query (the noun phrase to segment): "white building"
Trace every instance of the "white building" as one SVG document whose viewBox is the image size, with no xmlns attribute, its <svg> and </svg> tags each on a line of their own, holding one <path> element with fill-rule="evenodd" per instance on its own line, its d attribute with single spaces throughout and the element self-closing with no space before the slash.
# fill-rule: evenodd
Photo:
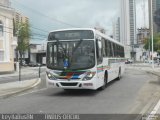
<svg viewBox="0 0 160 120">
<path fill-rule="evenodd" d="M 136 48 L 136 60 L 139 61 L 144 61 L 145 59 L 149 59 L 149 51 L 147 52 L 144 48 L 145 41 L 147 40 L 148 37 L 149 39 L 150 31 L 148 28 L 138 28 L 140 29 L 136 29 L 138 30 L 137 37 L 137 41 L 139 48 Z"/>
<path fill-rule="evenodd" d="M 44 64 L 46 64 L 46 43 L 45 42 L 41 44 L 30 44 L 30 53 L 29 54 L 30 58 L 30 62 Z"/>
<path fill-rule="evenodd" d="M 160 9 L 160 0 L 152 0 L 152 3 L 151 3 L 151 0 L 148 0 L 149 16 L 149 28 L 151 31 L 151 4 L 152 4 L 152 12 L 153 26 L 153 33 L 157 33 L 160 32 L 160 26 L 159 26 L 155 23 L 154 16 L 156 16 L 155 12 Z"/>
<path fill-rule="evenodd" d="M 116 41 L 120 42 L 120 17 L 119 17 L 114 21 L 113 26 L 113 39 L 118 40 Z"/>
<path fill-rule="evenodd" d="M 135 15 L 136 17 L 135 0 L 121 0 L 121 8 L 120 25 L 120 34 L 121 44 L 122 42 L 125 46 L 125 57 L 128 58 L 135 58 L 135 52 L 133 47 L 135 47 L 132 45 L 136 44 L 136 19 Z"/>
<path fill-rule="evenodd" d="M 14 71 L 14 49 L 16 48 L 17 42 L 15 38 L 14 36 L 13 38 L 13 17 L 14 13 L 13 9 L 10 8 L 10 4 L 9 0 L 0 0 L 0 73 L 6 72 L 10 72 Z"/>
</svg>

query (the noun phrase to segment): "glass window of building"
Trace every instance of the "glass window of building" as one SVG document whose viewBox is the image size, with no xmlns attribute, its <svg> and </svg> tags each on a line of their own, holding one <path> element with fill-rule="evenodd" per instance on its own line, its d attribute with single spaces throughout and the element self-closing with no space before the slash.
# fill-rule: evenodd
<svg viewBox="0 0 160 120">
<path fill-rule="evenodd" d="M 1 20 L 0 21 L 0 37 L 4 36 L 3 35 L 3 24 Z"/>
</svg>

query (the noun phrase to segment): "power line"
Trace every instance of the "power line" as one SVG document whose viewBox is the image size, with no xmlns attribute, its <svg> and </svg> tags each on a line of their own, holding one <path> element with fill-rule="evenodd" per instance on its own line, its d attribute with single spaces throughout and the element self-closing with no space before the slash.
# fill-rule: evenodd
<svg viewBox="0 0 160 120">
<path fill-rule="evenodd" d="M 48 37 L 37 36 L 35 35 L 30 37 L 42 38 L 46 39 Z"/>
<path fill-rule="evenodd" d="M 30 34 L 34 35 L 32 34 L 42 36 L 46 37 L 47 35 L 36 33 L 31 32 L 33 33 Z"/>
<path fill-rule="evenodd" d="M 42 37 L 47 37 L 47 35 L 32 32 L 31 34 L 36 36 L 37 35 Z M 7 28 L 13 30 L 13 28 L 7 27 L 6 26 L 3 26 L 3 28 Z M 6 32 L 6 31 L 3 31 L 3 32 Z M 1 31 L 2 31 L 2 30 Z"/>
<path fill-rule="evenodd" d="M 31 35 L 32 37 L 33 35 L 41 38 L 46 38 L 48 37 L 41 34 L 33 33 L 35 34 Z M 0 30 L 0 32 L 3 32 L 13 34 L 13 32 L 5 31 Z"/>
<path fill-rule="evenodd" d="M 42 30 L 38 28 L 30 26 L 31 27 L 34 29 L 41 31 L 48 33 L 48 31 Z"/>
<path fill-rule="evenodd" d="M 33 37 L 31 37 L 31 39 L 38 40 L 45 40 L 45 39 Z"/>
<path fill-rule="evenodd" d="M 62 24 L 63 24 L 73 27 L 79 27 L 65 22 L 61 20 L 56 19 L 53 17 L 51 17 L 40 12 L 34 9 L 24 5 L 24 4 L 21 3 L 16 0 L 15 1 L 20 5 L 21 5 L 26 8 L 32 11 L 33 13 L 33 11 L 39 14 L 40 15 L 42 15 L 50 19 L 51 20 L 53 20 Z"/>
<path fill-rule="evenodd" d="M 31 28 L 36 29 L 40 31 L 48 33 L 48 31 L 47 30 L 43 30 L 32 26 L 30 26 Z M 13 18 L 10 18 L 4 15 L 0 14 L 0 16 L 2 16 L 11 20 L 13 20 Z M 5 27 L 8 28 L 10 27 Z M 14 28 L 9 28 L 12 29 Z"/>
</svg>

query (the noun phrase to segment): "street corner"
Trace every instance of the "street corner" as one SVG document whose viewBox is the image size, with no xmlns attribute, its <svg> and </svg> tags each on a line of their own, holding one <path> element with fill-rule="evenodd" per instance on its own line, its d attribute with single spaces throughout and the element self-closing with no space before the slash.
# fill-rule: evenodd
<svg viewBox="0 0 160 120">
<path fill-rule="evenodd" d="M 0 84 L 0 98 L 5 98 L 18 94 L 26 91 L 35 87 L 39 84 L 40 84 L 41 80 L 42 79 L 34 79 L 30 80 L 20 81 L 8 83 L 2 84 Z"/>
<path fill-rule="evenodd" d="M 157 76 L 158 77 L 160 77 L 160 70 L 154 71 L 151 70 L 146 72 Z"/>
</svg>

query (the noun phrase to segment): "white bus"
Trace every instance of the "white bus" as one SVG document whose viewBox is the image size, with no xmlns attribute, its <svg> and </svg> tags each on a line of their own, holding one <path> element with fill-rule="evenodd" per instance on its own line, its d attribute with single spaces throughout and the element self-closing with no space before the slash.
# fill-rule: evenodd
<svg viewBox="0 0 160 120">
<path fill-rule="evenodd" d="M 124 71 L 124 46 L 118 42 L 107 36 L 93 29 L 81 28 L 76 29 L 69 29 L 57 30 L 49 33 L 47 44 L 47 56 L 46 60 L 47 68 L 46 73 L 47 83 L 51 85 L 56 88 L 71 89 L 91 89 L 95 90 L 99 88 L 104 90 L 107 84 L 107 83 L 115 79 L 120 79 Z"/>
</svg>

